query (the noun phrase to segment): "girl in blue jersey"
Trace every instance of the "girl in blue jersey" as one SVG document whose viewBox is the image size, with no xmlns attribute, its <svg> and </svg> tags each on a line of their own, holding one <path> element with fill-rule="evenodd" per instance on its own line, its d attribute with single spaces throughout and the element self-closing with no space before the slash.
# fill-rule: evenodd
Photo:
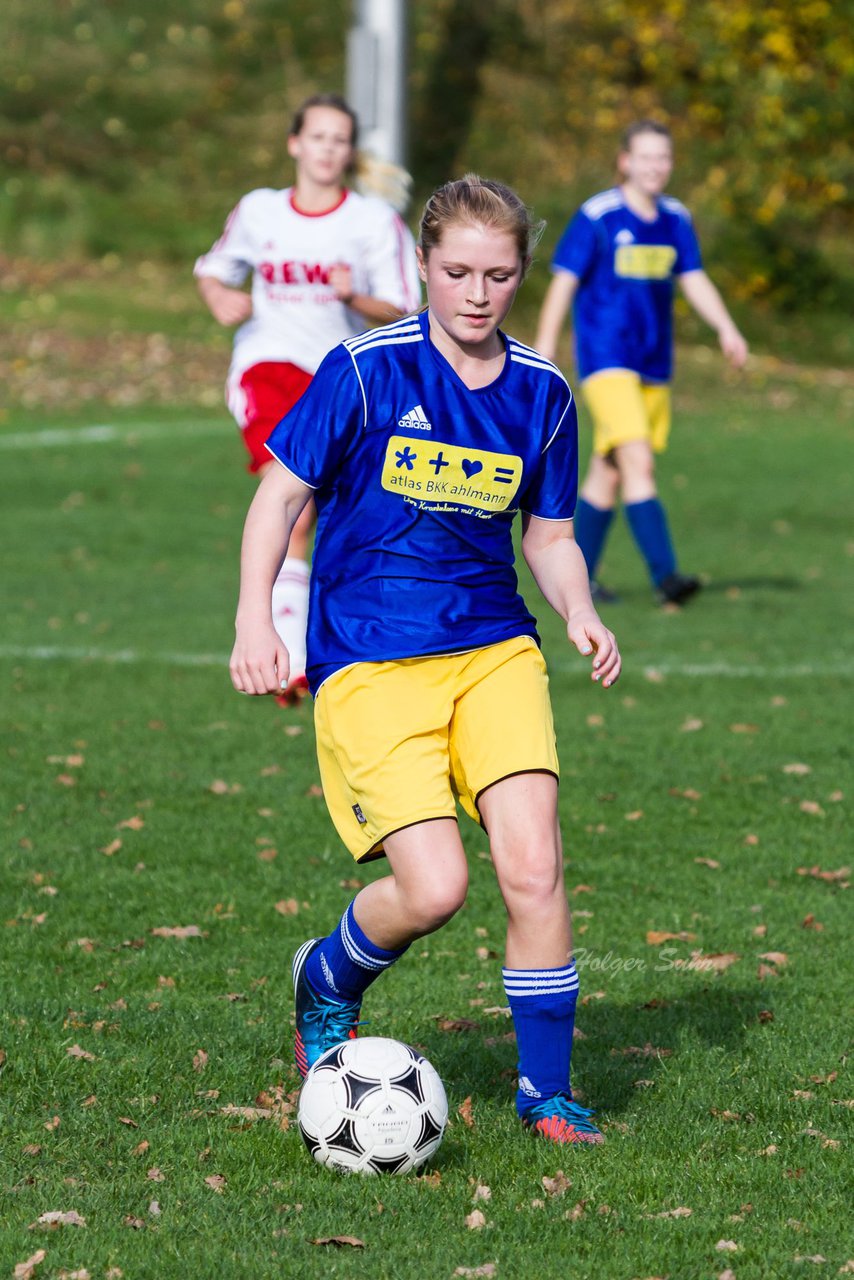
<svg viewBox="0 0 854 1280">
<path fill-rule="evenodd" d="M 546 357 L 555 358 L 562 323 L 572 303 L 577 369 L 594 423 L 593 452 L 576 511 L 575 531 L 592 579 L 604 548 L 618 498 L 660 600 L 681 605 L 700 588 L 700 579 L 680 572 L 655 478 L 655 455 L 666 447 L 670 426 L 673 284 L 676 279 L 690 305 L 717 333 L 722 353 L 736 369 L 744 366 L 748 348 L 718 292 L 704 270 L 691 216 L 683 204 L 664 194 L 673 166 L 671 134 L 665 126 L 649 120 L 636 122 L 625 133 L 618 161 L 622 184 L 593 196 L 576 212 L 555 249 L 552 280 L 544 301 L 535 345 Z"/>
<path fill-rule="evenodd" d="M 593 664 L 592 679 L 609 688 L 621 673 L 618 646 L 592 606 L 584 560 L 572 536 L 577 466 L 576 414 L 571 392 L 555 365 L 499 330 L 525 274 L 538 229 L 514 191 L 470 174 L 435 191 L 424 211 L 417 254 L 429 301 L 426 311 L 346 341 L 328 355 L 305 395 L 271 435 L 267 447 L 277 463 L 262 480 L 246 520 L 235 643 L 230 669 L 235 689 L 250 694 L 276 693 L 288 678 L 288 655 L 271 622 L 270 590 L 295 520 L 312 494 L 319 510 L 308 633 L 308 675 L 314 694 L 321 781 L 333 821 L 357 862 L 386 855 L 391 873 L 362 888 L 328 937 L 306 941 L 295 956 L 296 1062 L 302 1075 L 326 1049 L 355 1034 L 365 990 L 412 942 L 445 924 L 466 900 L 467 866 L 456 817 L 456 801 L 485 828 L 507 915 L 504 983 L 516 1030 L 519 1059 L 518 1112 L 529 1129 L 560 1143 L 598 1143 L 603 1136 L 570 1094 L 570 1060 L 577 989 L 557 815 L 558 766 L 546 671 L 533 618 L 519 595 L 513 561 L 512 522 L 521 511 L 523 554 L 545 598 L 565 620 L 569 639 Z"/>
</svg>

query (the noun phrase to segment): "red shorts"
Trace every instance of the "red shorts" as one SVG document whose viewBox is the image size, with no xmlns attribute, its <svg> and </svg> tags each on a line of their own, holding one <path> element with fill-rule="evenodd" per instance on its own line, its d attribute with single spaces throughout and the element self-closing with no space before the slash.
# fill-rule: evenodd
<svg viewBox="0 0 854 1280">
<path fill-rule="evenodd" d="M 239 383 L 244 403 L 242 434 L 251 459 L 247 467 L 250 472 L 257 472 L 271 461 L 271 456 L 265 447 L 266 441 L 277 424 L 297 402 L 312 380 L 312 375 L 292 363 L 282 362 L 262 362 L 250 367 L 242 376 Z"/>
</svg>

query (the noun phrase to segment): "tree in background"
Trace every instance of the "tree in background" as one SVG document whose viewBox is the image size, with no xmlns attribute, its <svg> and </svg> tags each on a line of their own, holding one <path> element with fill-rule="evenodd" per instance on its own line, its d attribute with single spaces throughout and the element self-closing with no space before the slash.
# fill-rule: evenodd
<svg viewBox="0 0 854 1280">
<path fill-rule="evenodd" d="M 419 0 L 412 14 L 411 161 L 419 197 L 450 174 L 471 166 L 516 184 L 555 227 L 572 201 L 608 181 L 617 138 L 628 121 L 645 115 L 668 121 L 675 136 L 681 194 L 697 213 L 717 276 L 730 293 L 793 308 L 841 302 L 852 261 L 851 144 L 854 120 L 854 37 L 849 5 L 828 0 L 774 0 L 766 7 L 738 0 L 484 0 Z M 6 248 L 38 255 L 128 253 L 187 259 L 216 227 L 221 203 L 251 186 L 278 180 L 275 168 L 288 110 L 308 92 L 341 87 L 349 0 L 320 0 L 284 7 L 276 0 L 190 0 L 172 17 L 131 0 L 9 0 L 0 19 L 0 230 Z"/>
</svg>

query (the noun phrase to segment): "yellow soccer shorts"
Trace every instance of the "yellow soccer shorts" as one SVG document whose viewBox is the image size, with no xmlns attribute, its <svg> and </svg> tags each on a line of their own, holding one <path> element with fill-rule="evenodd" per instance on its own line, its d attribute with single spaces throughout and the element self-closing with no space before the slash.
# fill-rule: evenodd
<svg viewBox="0 0 854 1280">
<path fill-rule="evenodd" d="M 609 369 L 592 375 L 582 383 L 582 391 L 593 420 L 593 450 L 597 455 L 607 456 L 615 447 L 637 441 L 648 441 L 655 452 L 661 452 L 666 448 L 671 426 L 670 385 L 646 383 L 634 371 L 622 369 Z"/>
<path fill-rule="evenodd" d="M 424 820 L 456 817 L 456 799 L 473 819 L 479 822 L 478 797 L 488 786 L 510 775 L 541 770 L 558 776 L 559 770 L 545 662 L 533 638 L 520 637 L 468 652 L 374 663 L 357 663 L 336 673 L 322 684 L 314 702 L 317 749 L 324 795 L 339 836 L 358 862 L 383 856 L 382 842 L 387 835 Z"/>
</svg>

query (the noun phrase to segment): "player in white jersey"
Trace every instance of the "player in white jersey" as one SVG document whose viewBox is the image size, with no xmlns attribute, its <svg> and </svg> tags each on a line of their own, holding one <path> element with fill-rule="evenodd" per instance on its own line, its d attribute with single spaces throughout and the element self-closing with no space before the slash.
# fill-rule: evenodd
<svg viewBox="0 0 854 1280">
<path fill-rule="evenodd" d="M 413 239 L 398 213 L 382 199 L 350 190 L 344 182 L 356 159 L 357 118 L 344 99 L 332 94 L 312 96 L 297 110 L 288 135 L 288 151 L 296 166 L 295 185 L 283 190 L 264 188 L 248 192 L 229 215 L 221 238 L 195 264 L 194 272 L 203 299 L 220 325 L 237 327 L 225 395 L 250 455 L 249 471 L 261 474 L 271 463 L 264 443 L 272 430 L 304 392 L 323 357 L 340 342 L 373 324 L 388 322 L 417 307 L 420 295 Z M 305 690 L 305 632 L 308 596 L 308 543 L 315 515 L 310 503 L 295 528 L 273 592 L 274 618 L 292 657 L 291 683 L 283 698 L 288 701 Z M 241 287 L 251 274 L 251 294 Z"/>
</svg>

